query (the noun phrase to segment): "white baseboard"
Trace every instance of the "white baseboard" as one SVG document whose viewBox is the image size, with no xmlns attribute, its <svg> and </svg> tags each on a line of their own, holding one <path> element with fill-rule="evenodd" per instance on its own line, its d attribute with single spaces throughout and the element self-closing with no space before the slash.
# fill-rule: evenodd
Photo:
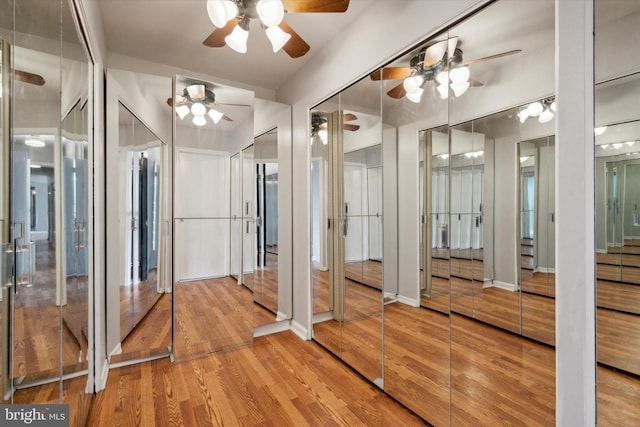
<svg viewBox="0 0 640 427">
<path fill-rule="evenodd" d="M 286 331 L 291 329 L 290 322 L 288 321 L 281 321 L 263 325 L 254 328 L 253 335 L 254 338 L 272 334 L 281 332 Z"/>
<path fill-rule="evenodd" d="M 487 287 L 487 282 L 485 282 L 485 288 L 490 287 L 494 287 L 505 290 L 514 292 L 517 291 L 517 285 L 505 282 L 504 282 L 493 280 Z"/>
<path fill-rule="evenodd" d="M 319 323 L 330 320 L 333 320 L 333 313 L 329 311 L 324 313 L 314 314 L 313 316 L 312 323 L 314 324 Z"/>
<path fill-rule="evenodd" d="M 596 249 L 596 251 L 594 252 L 599 253 L 607 253 L 607 250 L 605 249 Z"/>
<path fill-rule="evenodd" d="M 555 268 L 543 268 L 539 267 L 533 272 L 550 273 L 555 273 Z"/>
<path fill-rule="evenodd" d="M 291 324 L 291 330 L 302 339 L 305 340 L 310 340 L 311 338 L 310 334 L 310 330 L 298 322 L 292 319 Z"/>
<path fill-rule="evenodd" d="M 282 312 L 278 311 L 276 317 L 276 321 L 281 321 L 288 320 L 289 318 L 289 316 Z"/>
<path fill-rule="evenodd" d="M 122 350 L 121 343 L 118 343 L 118 344 L 109 355 L 109 357 L 116 355 L 118 355 L 122 353 Z"/>
<path fill-rule="evenodd" d="M 105 363 L 102 368 L 102 372 L 100 376 L 100 381 L 95 384 L 95 391 L 97 392 L 102 390 L 106 388 L 107 381 L 109 373 L 109 364 Z"/>
<path fill-rule="evenodd" d="M 404 304 L 414 307 L 420 307 L 420 301 L 415 299 L 399 295 L 397 299 L 398 299 L 398 301 Z"/>
</svg>

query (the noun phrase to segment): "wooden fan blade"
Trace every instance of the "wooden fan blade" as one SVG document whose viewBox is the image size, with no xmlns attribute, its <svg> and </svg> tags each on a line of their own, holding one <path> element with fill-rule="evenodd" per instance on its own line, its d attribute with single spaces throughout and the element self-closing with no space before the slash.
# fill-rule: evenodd
<svg viewBox="0 0 640 427">
<path fill-rule="evenodd" d="M 448 44 L 448 40 L 443 40 L 445 41 L 438 42 L 428 47 L 425 52 L 424 67 L 430 67 L 441 61 L 446 51 Z"/>
<path fill-rule="evenodd" d="M 343 117 L 343 121 L 345 122 L 350 121 L 357 120 L 357 116 L 351 113 L 345 113 Z"/>
<path fill-rule="evenodd" d="M 325 122 L 324 122 L 318 125 L 319 130 L 320 129 L 327 129 L 328 127 L 327 123 Z"/>
<path fill-rule="evenodd" d="M 464 62 L 464 63 L 460 64 L 460 66 L 469 65 L 479 62 L 490 60 L 502 57 L 507 56 L 521 52 L 521 49 L 517 49 L 515 50 L 509 51 L 489 56 L 481 58 L 479 58 Z"/>
<path fill-rule="evenodd" d="M 225 115 L 223 115 L 222 118 L 224 120 L 232 122 L 233 120 L 229 117 Z"/>
<path fill-rule="evenodd" d="M 283 0 L 284 8 L 288 13 L 303 13 L 326 12 L 338 12 L 336 13 L 345 12 L 348 8 L 349 4 L 349 0 Z"/>
<path fill-rule="evenodd" d="M 304 55 L 309 51 L 310 47 L 284 20 L 278 25 L 284 32 L 292 35 L 288 42 L 284 45 L 282 49 L 292 58 L 296 58 L 300 57 Z"/>
<path fill-rule="evenodd" d="M 383 80 L 388 80 L 403 79 L 410 76 L 412 72 L 412 69 L 408 67 L 385 67 L 370 74 L 370 78 L 374 81 Z"/>
<path fill-rule="evenodd" d="M 343 124 L 343 128 L 344 130 L 353 131 L 357 131 L 360 127 L 359 125 L 349 124 Z"/>
<path fill-rule="evenodd" d="M 225 37 L 230 34 L 238 23 L 238 20 L 234 18 L 228 21 L 224 28 L 216 28 L 203 42 L 204 45 L 210 47 L 222 47 L 226 46 Z"/>
<path fill-rule="evenodd" d="M 168 98 L 166 102 L 167 102 L 167 104 L 171 107 L 173 104 L 173 98 L 169 97 L 171 98 Z"/>
<path fill-rule="evenodd" d="M 13 70 L 15 80 L 22 82 L 39 86 L 43 86 L 45 84 L 45 80 L 42 76 L 28 72 L 19 70 Z"/>
<path fill-rule="evenodd" d="M 469 81 L 471 87 L 479 87 L 483 86 L 483 82 L 482 84 L 481 82 L 471 79 Z"/>
<path fill-rule="evenodd" d="M 226 106 L 230 106 L 245 107 L 250 107 L 250 105 L 244 104 L 225 103 L 217 103 L 217 102 L 212 105 Z"/>
<path fill-rule="evenodd" d="M 406 91 L 404 88 L 403 83 L 400 83 L 392 89 L 387 92 L 387 95 L 393 98 L 399 99 L 406 95 Z"/>
</svg>

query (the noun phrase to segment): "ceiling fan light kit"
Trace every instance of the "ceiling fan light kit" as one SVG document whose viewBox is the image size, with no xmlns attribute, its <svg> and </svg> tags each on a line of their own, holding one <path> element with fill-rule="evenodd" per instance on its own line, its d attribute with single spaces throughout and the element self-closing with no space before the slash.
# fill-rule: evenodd
<svg viewBox="0 0 640 427">
<path fill-rule="evenodd" d="M 247 53 L 247 42 L 249 35 L 250 23 L 252 19 L 259 19 L 262 27 L 271 43 L 274 53 L 283 50 L 292 58 L 298 58 L 309 52 L 310 46 L 284 21 L 285 13 L 308 13 L 312 12 L 341 13 L 346 11 L 350 0 L 207 0 L 207 11 L 210 19 L 216 28 L 202 43 L 207 47 L 220 47 L 227 46 L 240 53 Z"/>
<path fill-rule="evenodd" d="M 235 1 L 227 0 L 207 0 L 207 9 L 208 15 L 213 24 L 218 28 L 223 28 L 228 21 L 236 17 L 239 11 Z"/>
<path fill-rule="evenodd" d="M 397 99 L 405 97 L 412 102 L 420 104 L 424 86 L 427 82 L 434 81 L 440 99 L 444 100 L 448 98 L 450 88 L 455 97 L 460 97 L 472 86 L 482 86 L 482 83 L 470 79 L 471 73 L 469 65 L 479 62 L 498 58 L 521 52 L 520 49 L 504 52 L 481 58 L 464 61 L 462 50 L 457 47 L 459 43 L 458 37 L 452 37 L 445 40 L 437 41 L 423 47 L 410 59 L 408 67 L 386 67 L 369 75 L 372 80 L 393 80 L 402 79 L 402 82 L 387 92 L 388 96 Z"/>
<path fill-rule="evenodd" d="M 526 106 L 518 113 L 518 117 L 521 124 L 531 117 L 538 117 L 538 121 L 541 123 L 546 123 L 550 121 L 554 118 L 554 113 L 556 110 L 556 102 L 554 98 L 548 98 L 541 101 L 536 101 L 531 103 Z"/>
</svg>

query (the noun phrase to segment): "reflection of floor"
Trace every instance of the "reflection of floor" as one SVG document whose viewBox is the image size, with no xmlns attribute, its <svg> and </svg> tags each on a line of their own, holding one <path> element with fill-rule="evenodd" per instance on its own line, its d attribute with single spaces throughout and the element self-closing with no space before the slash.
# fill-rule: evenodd
<svg viewBox="0 0 640 427">
<path fill-rule="evenodd" d="M 264 309 L 272 313 L 272 316 L 264 316 L 262 315 L 254 316 L 254 326 L 258 326 L 274 322 L 278 311 L 278 257 L 277 253 L 271 253 L 267 252 L 265 258 L 265 265 L 263 268 L 255 269 L 251 277 L 245 276 L 245 282 L 249 287 L 249 281 L 254 293 L 254 301 L 264 308 L 256 311 L 262 314 Z"/>
<path fill-rule="evenodd" d="M 15 296 L 14 321 L 13 371 L 16 378 L 24 376 L 25 383 L 41 379 L 57 377 L 60 373 L 60 357 L 62 353 L 62 364 L 64 373 L 76 372 L 87 368 L 86 353 L 87 343 L 81 326 L 75 322 L 69 324 L 78 326 L 72 329 L 65 323 L 61 323 L 60 307 L 56 306 L 56 286 L 55 249 L 45 240 L 36 242 L 36 266 L 33 286 L 20 285 Z M 68 299 L 71 303 L 80 301 L 83 297 L 74 292 L 74 288 L 69 288 Z M 60 331 L 62 331 L 62 351 L 60 351 Z M 86 299 L 86 288 L 83 295 Z"/>
<path fill-rule="evenodd" d="M 158 300 L 162 294 L 157 292 L 157 279 L 156 274 L 157 270 L 152 270 L 149 274 L 148 280 L 134 285 L 130 285 L 120 286 L 120 337 L 122 341 L 131 333 L 138 324 L 147 314 Z"/>
<path fill-rule="evenodd" d="M 320 270 L 316 268 L 312 268 L 312 310 L 313 314 L 323 313 L 330 310 L 329 291 L 329 272 Z"/>
<path fill-rule="evenodd" d="M 115 363 L 123 361 L 137 359 L 162 354 L 166 354 L 171 343 L 171 322 L 172 318 L 171 305 L 172 294 L 159 294 L 156 303 L 125 337 L 121 344 L 122 350 L 122 354 L 110 356 L 110 362 Z"/>
<path fill-rule="evenodd" d="M 236 278 L 228 277 L 223 278 L 202 280 L 178 283 L 174 285 L 173 298 L 175 331 L 174 336 L 174 354 L 177 360 L 190 356 L 206 354 L 221 349 L 250 343 L 253 335 L 253 294 L 247 287 L 237 284 Z"/>
<path fill-rule="evenodd" d="M 308 426 L 339 425 L 421 426 L 425 424 L 376 387 L 364 381 L 361 377 L 315 343 L 302 341 L 291 331 L 254 339 L 253 345 L 210 354 L 201 358 L 173 363 L 166 359 L 115 369 L 110 372 L 106 390 L 96 395 L 87 425 L 173 425 L 177 426 L 222 425 Z"/>
<path fill-rule="evenodd" d="M 449 313 L 449 308 L 450 304 L 449 297 L 449 279 L 445 279 L 440 277 L 432 276 L 431 281 L 431 291 L 427 295 L 427 288 L 423 289 L 421 293 L 421 300 L 420 305 L 442 313 Z M 423 279 L 424 273 L 421 269 L 420 274 L 421 282 Z"/>
<path fill-rule="evenodd" d="M 531 270 L 522 268 L 521 271 L 521 287 L 523 292 L 552 297 L 555 297 L 555 273 L 550 273 L 534 272 Z"/>
<path fill-rule="evenodd" d="M 382 289 L 382 273 L 383 263 L 379 261 L 367 260 L 368 261 L 356 262 L 349 262 L 344 264 L 345 277 L 354 281 L 362 283 L 378 289 Z"/>
</svg>

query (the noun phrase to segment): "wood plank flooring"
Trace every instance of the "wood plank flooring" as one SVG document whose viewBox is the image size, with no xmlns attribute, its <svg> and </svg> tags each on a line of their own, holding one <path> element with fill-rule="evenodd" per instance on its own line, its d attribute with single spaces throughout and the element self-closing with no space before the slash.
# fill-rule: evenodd
<svg viewBox="0 0 640 427">
<path fill-rule="evenodd" d="M 265 258 L 265 266 L 256 270 L 250 275 L 245 275 L 245 282 L 249 288 L 253 290 L 254 301 L 265 309 L 256 309 L 259 315 L 254 315 L 254 326 L 259 326 L 275 322 L 278 311 L 278 257 L 277 253 L 267 252 Z M 270 317 L 265 311 L 269 311 L 273 314 Z"/>
<path fill-rule="evenodd" d="M 236 348 L 195 359 L 172 363 L 166 359 L 120 368 L 110 373 L 107 389 L 97 395 L 91 408 L 87 425 L 96 426 L 127 425 L 217 426 L 228 425 L 307 426 L 348 425 L 411 426 L 425 425 L 422 421 L 314 343 L 302 341 L 290 331 L 256 339 L 252 346 Z"/>
<path fill-rule="evenodd" d="M 131 285 L 120 286 L 120 338 L 122 342 L 131 333 L 138 324 L 147 314 L 156 303 L 162 294 L 157 292 L 157 281 L 151 278 L 156 276 L 156 271 L 150 272 L 150 280 Z"/>
<path fill-rule="evenodd" d="M 251 342 L 253 335 L 253 293 L 243 285 L 238 285 L 236 279 L 229 277 L 178 283 L 174 286 L 173 294 L 174 320 L 174 354 L 177 359 L 205 354 L 225 348 L 246 344 Z"/>
</svg>

